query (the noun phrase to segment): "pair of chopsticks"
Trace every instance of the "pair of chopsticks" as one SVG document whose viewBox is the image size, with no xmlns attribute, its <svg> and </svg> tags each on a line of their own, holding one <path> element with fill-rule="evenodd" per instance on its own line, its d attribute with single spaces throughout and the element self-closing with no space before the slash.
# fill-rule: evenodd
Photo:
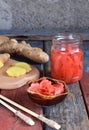
<svg viewBox="0 0 89 130">
<path fill-rule="evenodd" d="M 28 109 L 13 101 L 2 95 L 0 95 L 0 103 L 4 106 L 10 110 L 17 116 L 23 120 L 28 124 L 30 125 L 34 125 L 35 123 L 31 118 L 25 115 L 19 111 L 16 110 L 6 103 L 7 102 L 13 105 L 21 110 L 22 110 L 27 113 L 33 116 L 41 121 L 45 123 L 49 126 L 57 130 L 61 128 L 61 125 L 60 125 L 54 121 L 43 116 L 44 115 L 39 115 L 36 113 Z"/>
</svg>

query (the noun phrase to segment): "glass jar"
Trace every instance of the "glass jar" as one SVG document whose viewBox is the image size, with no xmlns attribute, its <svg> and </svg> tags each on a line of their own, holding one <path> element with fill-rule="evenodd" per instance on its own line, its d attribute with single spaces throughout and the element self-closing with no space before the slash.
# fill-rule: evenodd
<svg viewBox="0 0 89 130">
<path fill-rule="evenodd" d="M 57 35 L 53 38 L 52 42 L 53 44 L 51 50 L 51 58 L 52 64 L 51 73 L 52 77 L 56 79 L 63 80 L 67 83 L 71 83 L 76 82 L 81 79 L 83 72 L 83 51 L 80 47 L 81 42 L 82 43 L 80 38 L 79 36 L 75 34 L 62 33 Z"/>
</svg>

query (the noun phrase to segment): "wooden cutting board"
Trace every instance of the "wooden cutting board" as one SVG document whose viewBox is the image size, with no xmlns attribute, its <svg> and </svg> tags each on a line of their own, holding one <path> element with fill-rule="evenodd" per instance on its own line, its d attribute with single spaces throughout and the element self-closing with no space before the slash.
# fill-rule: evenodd
<svg viewBox="0 0 89 130">
<path fill-rule="evenodd" d="M 4 66 L 5 67 L 0 68 L 0 89 L 13 89 L 18 88 L 26 84 L 26 82 L 38 79 L 40 75 L 40 73 L 38 69 L 36 67 L 32 66 L 31 65 L 32 70 L 28 73 L 22 76 L 18 77 L 17 78 L 8 76 L 6 73 L 7 68 L 14 64 L 14 63 L 18 62 L 18 61 L 11 59 L 7 62 L 6 63 Z"/>
<path fill-rule="evenodd" d="M 12 100 L 25 107 L 37 113 L 38 114 L 43 114 L 43 110 L 42 107 L 37 105 L 32 101 L 31 100 L 28 95 L 27 90 L 27 86 L 22 84 L 25 84 L 27 81 L 32 80 L 38 79 L 40 75 L 39 71 L 36 67 L 32 66 L 30 67 L 32 67 L 32 71 L 25 75 L 18 78 L 12 78 L 7 76 L 5 72 L 6 69 L 11 65 L 12 65 L 17 62 L 17 61 L 10 59 L 10 62 L 9 60 L 1 70 L 0 68 L 0 87 L 1 89 L 0 94 L 1 94 Z M 21 119 L 16 116 L 9 110 L 0 104 L 0 130 L 13 130 L 11 129 L 16 130 L 43 130 L 42 126 L 42 122 L 31 116 L 31 115 L 24 112 L 20 110 L 12 105 L 11 106 L 15 108 L 15 109 L 20 111 L 29 117 L 30 117 L 34 120 L 35 124 L 36 125 L 31 126 L 22 121 Z M 14 88 L 19 88 L 17 89 Z"/>
<path fill-rule="evenodd" d="M 31 126 L 22 121 L 21 119 L 14 115 L 11 111 L 4 107 L 5 106 L 0 105 L 0 130 L 43 130 L 42 126 L 42 122 L 31 116 L 31 115 L 24 112 L 20 110 L 23 113 L 29 117 L 30 117 L 34 120 L 35 124 L 36 125 Z M 2 89 L 0 93 L 10 99 L 27 108 L 37 113 L 38 114 L 43 114 L 43 110 L 42 107 L 37 105 L 33 102 L 31 100 L 28 95 L 27 90 L 26 92 L 27 88 L 28 87 L 24 86 L 17 89 L 5 90 Z M 18 110 L 19 110 L 19 109 L 15 107 L 12 104 L 11 106 L 13 107 Z"/>
</svg>

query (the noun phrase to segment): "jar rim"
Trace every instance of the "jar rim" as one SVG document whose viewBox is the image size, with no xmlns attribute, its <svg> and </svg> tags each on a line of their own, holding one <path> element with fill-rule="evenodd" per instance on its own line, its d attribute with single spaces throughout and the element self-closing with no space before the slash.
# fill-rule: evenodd
<svg viewBox="0 0 89 130">
<path fill-rule="evenodd" d="M 70 43 L 72 41 L 76 42 L 80 42 L 81 40 L 81 38 L 79 34 L 71 33 L 59 33 L 57 34 L 52 38 L 58 41 L 64 42 L 62 41 L 70 40 Z"/>
</svg>

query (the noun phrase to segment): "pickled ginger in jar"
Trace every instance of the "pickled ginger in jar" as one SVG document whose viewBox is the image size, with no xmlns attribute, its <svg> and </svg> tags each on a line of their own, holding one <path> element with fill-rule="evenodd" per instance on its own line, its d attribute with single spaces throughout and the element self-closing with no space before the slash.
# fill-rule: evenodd
<svg viewBox="0 0 89 130">
<path fill-rule="evenodd" d="M 71 83 L 76 82 L 81 79 L 83 72 L 83 50 L 81 48 L 81 43 L 82 43 L 81 39 L 78 35 L 74 34 L 62 33 L 57 35 L 53 38 L 52 42 L 51 53 L 51 73 L 52 77 L 56 79 L 63 80 L 67 83 Z"/>
</svg>

